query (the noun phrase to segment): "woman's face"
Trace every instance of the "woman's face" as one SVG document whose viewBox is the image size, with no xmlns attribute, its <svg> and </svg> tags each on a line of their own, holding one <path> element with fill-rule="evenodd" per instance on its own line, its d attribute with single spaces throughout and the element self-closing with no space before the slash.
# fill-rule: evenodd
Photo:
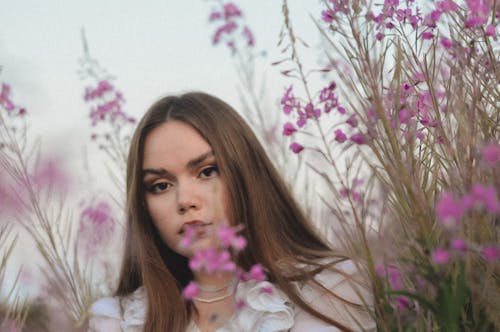
<svg viewBox="0 0 500 332">
<path fill-rule="evenodd" d="M 228 208 L 226 186 L 220 175 L 216 159 L 210 145 L 194 128 L 183 122 L 174 120 L 166 122 L 152 130 L 145 139 L 143 163 L 142 167 L 145 190 L 145 199 L 149 213 L 164 243 L 176 252 L 186 257 L 191 257 L 195 251 L 216 246 L 215 231 L 221 223 L 229 224 L 227 217 Z M 180 241 L 188 234 L 192 237 L 191 244 L 187 247 Z"/>
</svg>

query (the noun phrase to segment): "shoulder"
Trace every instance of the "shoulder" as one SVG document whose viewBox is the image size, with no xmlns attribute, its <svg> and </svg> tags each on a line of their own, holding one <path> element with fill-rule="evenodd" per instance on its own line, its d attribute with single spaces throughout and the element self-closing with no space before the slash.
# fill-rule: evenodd
<svg viewBox="0 0 500 332">
<path fill-rule="evenodd" d="M 94 302 L 90 309 L 89 331 L 92 332 L 130 332 L 141 331 L 144 324 L 147 307 L 147 302 L 145 289 L 141 287 L 129 295 L 124 297 L 104 297 Z"/>
<path fill-rule="evenodd" d="M 359 271 L 355 263 L 351 260 L 347 260 L 326 268 L 315 275 L 313 281 L 302 283 L 295 283 L 297 291 L 304 301 L 313 308 L 325 315 L 333 318 L 340 323 L 356 331 L 367 330 L 375 330 L 375 325 L 369 313 L 364 307 L 372 303 L 371 291 L 361 280 Z M 321 331 L 327 332 L 340 331 L 336 328 L 331 326 L 309 314 L 299 306 L 295 306 L 295 316 L 296 322 L 292 331 Z"/>
<path fill-rule="evenodd" d="M 271 283 L 267 281 L 257 282 L 252 281 L 240 282 L 237 287 L 236 294 L 236 298 L 238 310 L 232 320 L 222 329 L 217 332 L 242 331 L 271 332 L 288 331 L 294 323 L 294 313 L 293 308 L 286 294 L 280 290 Z"/>
</svg>

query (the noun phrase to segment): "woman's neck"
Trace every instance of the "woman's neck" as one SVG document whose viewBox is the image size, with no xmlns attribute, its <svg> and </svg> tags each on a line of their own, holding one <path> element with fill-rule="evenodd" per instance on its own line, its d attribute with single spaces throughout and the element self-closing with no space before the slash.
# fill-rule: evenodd
<svg viewBox="0 0 500 332">
<path fill-rule="evenodd" d="M 193 301 L 194 308 L 191 313 L 192 318 L 201 332 L 213 331 L 222 326 L 230 319 L 234 312 L 235 306 L 235 300 L 234 293 L 236 286 L 235 281 L 237 276 L 233 273 L 215 274 L 195 273 L 194 278 L 196 282 L 200 285 L 200 293 Z"/>
</svg>

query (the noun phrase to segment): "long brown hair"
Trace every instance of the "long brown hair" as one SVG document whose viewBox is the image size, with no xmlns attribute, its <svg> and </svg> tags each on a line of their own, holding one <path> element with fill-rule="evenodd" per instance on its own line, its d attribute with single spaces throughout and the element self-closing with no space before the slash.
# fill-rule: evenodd
<svg viewBox="0 0 500 332">
<path fill-rule="evenodd" d="M 233 222 L 244 225 L 243 232 L 248 242 L 247 248 L 237 257 L 237 263 L 244 269 L 260 262 L 265 268 L 269 280 L 277 285 L 294 303 L 313 315 L 345 331 L 349 329 L 333 319 L 318 312 L 302 300 L 290 281 L 308 281 L 325 266 L 318 263 L 309 269 L 299 268 L 307 264 L 310 268 L 312 263 L 326 257 L 343 261 L 344 257 L 336 255 L 316 232 L 294 200 L 281 177 L 269 159 L 254 133 L 234 109 L 220 99 L 204 93 L 187 93 L 179 96 L 170 96 L 162 98 L 149 109 L 138 125 L 131 142 L 127 166 L 127 221 L 125 253 L 116 296 L 126 296 L 142 285 L 146 290 L 148 305 L 144 331 L 184 331 L 189 323 L 189 304 L 182 298 L 181 290 L 192 278 L 187 259 L 170 250 L 161 240 L 148 212 L 144 197 L 144 187 L 142 181 L 142 167 L 145 138 L 152 130 L 166 121 L 177 120 L 188 124 L 197 130 L 213 149 L 222 176 L 227 186 L 230 211 L 229 219 Z"/>
</svg>

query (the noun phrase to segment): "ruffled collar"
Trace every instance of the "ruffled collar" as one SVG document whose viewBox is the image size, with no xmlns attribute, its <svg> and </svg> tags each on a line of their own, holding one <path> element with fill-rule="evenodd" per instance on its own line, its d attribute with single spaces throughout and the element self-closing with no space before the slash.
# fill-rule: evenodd
<svg viewBox="0 0 500 332">
<path fill-rule="evenodd" d="M 259 282 L 251 281 L 239 282 L 236 289 L 235 297 L 238 307 L 232 318 L 222 327 L 217 332 L 243 331 L 272 332 L 287 331 L 294 325 L 294 312 L 292 304 L 284 293 L 271 283 L 266 281 Z M 123 319 L 121 323 L 122 329 L 126 331 L 134 331 L 134 328 L 144 325 L 146 315 L 147 301 L 145 289 L 141 286 L 135 292 L 121 300 Z M 188 332 L 200 332 L 192 320 L 187 329 Z"/>
</svg>

